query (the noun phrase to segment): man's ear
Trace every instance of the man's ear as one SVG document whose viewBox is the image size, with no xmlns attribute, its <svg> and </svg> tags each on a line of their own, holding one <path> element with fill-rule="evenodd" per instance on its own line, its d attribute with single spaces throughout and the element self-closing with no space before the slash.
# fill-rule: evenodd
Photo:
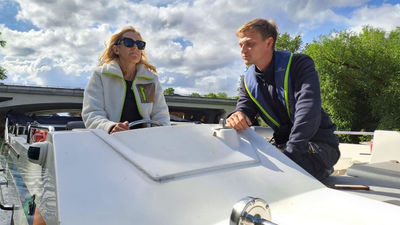
<svg viewBox="0 0 400 225">
<path fill-rule="evenodd" d="M 119 55 L 119 48 L 115 45 L 113 45 L 112 48 L 112 50 L 115 55 Z"/>
<path fill-rule="evenodd" d="M 275 41 L 272 37 L 268 37 L 267 39 L 268 43 L 268 47 L 272 47 Z"/>
</svg>

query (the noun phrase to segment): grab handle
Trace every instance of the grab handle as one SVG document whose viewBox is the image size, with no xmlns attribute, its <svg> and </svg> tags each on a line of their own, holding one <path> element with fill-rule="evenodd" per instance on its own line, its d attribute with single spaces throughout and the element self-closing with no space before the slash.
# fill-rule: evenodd
<svg viewBox="0 0 400 225">
<path fill-rule="evenodd" d="M 4 204 L 4 200 L 2 190 L 0 187 L 0 209 L 8 211 L 14 210 L 15 206 L 13 205 Z M 8 186 L 8 181 L 1 181 L 0 184 L 1 187 L 3 184 L 4 185 Z"/>
</svg>

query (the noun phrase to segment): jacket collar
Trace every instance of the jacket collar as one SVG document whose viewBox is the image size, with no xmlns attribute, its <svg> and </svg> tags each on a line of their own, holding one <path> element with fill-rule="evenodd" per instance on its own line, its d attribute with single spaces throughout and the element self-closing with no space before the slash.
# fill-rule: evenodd
<svg viewBox="0 0 400 225">
<path fill-rule="evenodd" d="M 113 61 L 113 62 L 105 64 L 102 66 L 101 73 L 105 75 L 115 76 L 120 78 L 123 79 L 123 74 L 121 69 L 119 65 L 116 61 Z M 139 79 L 139 78 L 148 80 L 152 80 L 156 77 L 155 76 L 152 72 L 145 68 L 143 64 L 139 64 L 137 68 L 136 77 L 135 79 Z"/>
</svg>

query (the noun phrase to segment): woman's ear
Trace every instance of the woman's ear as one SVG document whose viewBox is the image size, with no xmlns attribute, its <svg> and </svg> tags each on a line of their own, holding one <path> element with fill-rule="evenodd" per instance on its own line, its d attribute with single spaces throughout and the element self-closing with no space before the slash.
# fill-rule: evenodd
<svg viewBox="0 0 400 225">
<path fill-rule="evenodd" d="M 113 45 L 112 48 L 112 50 L 115 55 L 119 55 L 119 48 L 115 45 Z"/>
</svg>

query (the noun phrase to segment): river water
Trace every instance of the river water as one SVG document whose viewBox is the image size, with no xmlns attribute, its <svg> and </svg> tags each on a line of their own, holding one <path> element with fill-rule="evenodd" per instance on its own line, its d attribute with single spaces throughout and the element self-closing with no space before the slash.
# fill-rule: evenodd
<svg viewBox="0 0 400 225">
<path fill-rule="evenodd" d="M 4 204 L 9 204 L 17 202 L 17 196 L 13 196 L 13 195 L 10 190 L 6 185 L 2 186 L 0 186 L 1 190 L 0 195 L 1 193 L 0 199 L 0 201 L 2 196 L 2 200 Z M 9 225 L 11 221 L 12 212 L 3 210 L 0 209 L 0 225 Z M 4 172 L 0 172 L 0 182 L 7 181 L 6 176 Z M 6 163 L 5 160 L 4 156 L 0 158 L 1 162 L 1 166 L 3 169 Z M 0 139 L 0 146 L 3 146 L 3 139 Z"/>
</svg>

